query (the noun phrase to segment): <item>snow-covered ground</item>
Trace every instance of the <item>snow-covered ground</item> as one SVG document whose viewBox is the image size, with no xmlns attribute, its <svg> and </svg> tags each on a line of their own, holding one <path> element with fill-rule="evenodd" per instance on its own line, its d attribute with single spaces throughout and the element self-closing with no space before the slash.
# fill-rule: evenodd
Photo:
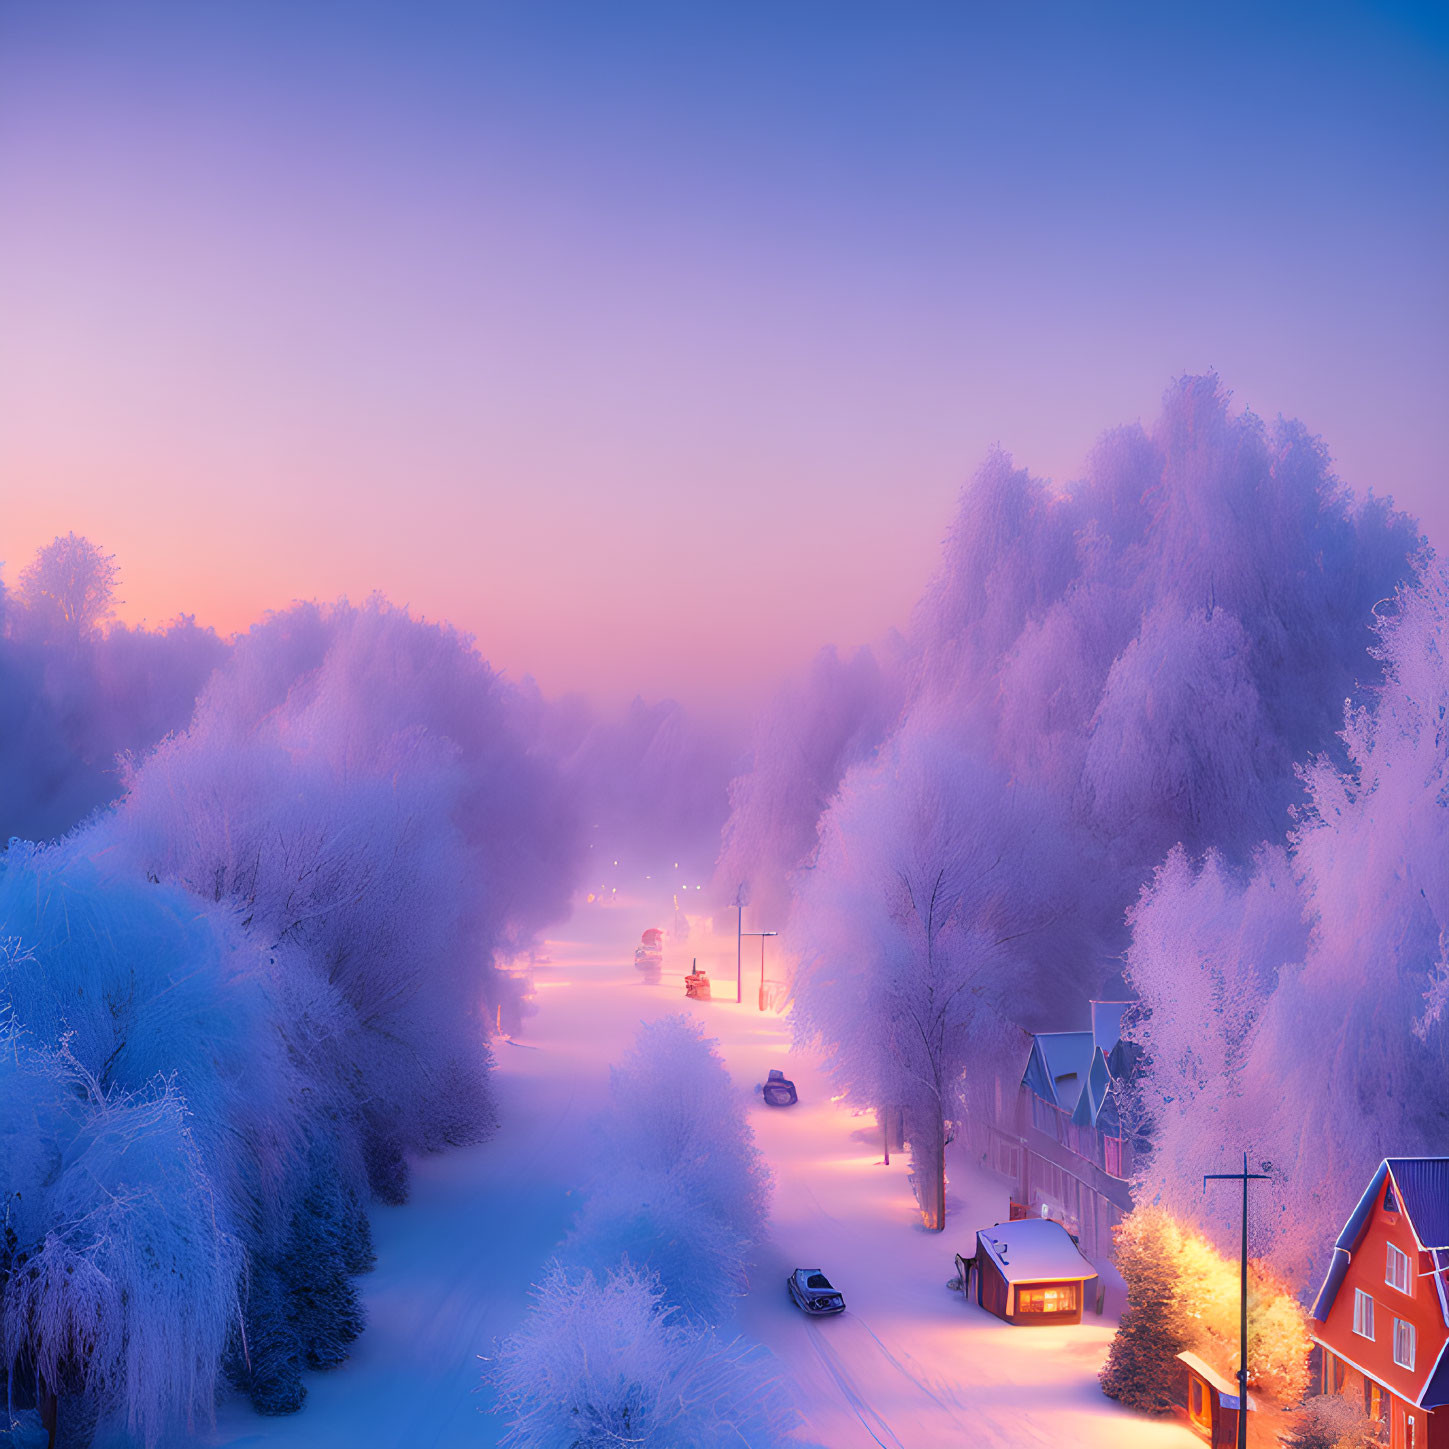
<svg viewBox="0 0 1449 1449">
<path fill-rule="evenodd" d="M 378 1268 L 363 1281 L 370 1327 L 343 1368 L 310 1377 L 308 1403 L 297 1416 L 264 1420 L 239 1399 L 224 1405 L 202 1443 L 236 1449 L 246 1446 L 487 1446 L 503 1433 L 481 1378 L 490 1343 L 516 1325 L 542 1265 L 568 1226 L 590 1121 L 607 1089 L 608 1067 L 627 1047 L 639 1022 L 673 1011 L 694 1011 L 717 1038 L 776 1179 L 770 1237 L 739 1315 L 741 1332 L 773 1349 L 797 1393 L 808 1439 L 831 1449 L 927 1449 L 947 1445 L 1073 1445 L 1091 1449 L 1186 1449 L 1199 1443 L 1184 1427 L 1137 1418 L 1103 1398 L 1095 1384 L 1112 1325 L 1091 1317 L 1077 1328 L 1013 1329 L 947 1291 L 955 1251 L 970 1249 L 974 1228 L 1005 1217 L 1006 1189 L 995 1179 L 954 1162 L 946 1234 L 928 1233 L 917 1225 L 903 1154 L 884 1167 L 872 1120 L 834 1105 L 817 1064 L 790 1052 L 787 1022 L 757 1009 L 747 954 L 745 1004 L 733 1002 L 734 941 L 700 936 L 669 946 L 661 983 L 645 985 L 630 958 L 642 927 L 663 923 L 623 904 L 586 908 L 536 972 L 538 1010 L 515 1041 L 500 1044 L 497 1078 L 504 1126 L 491 1142 L 417 1162 L 410 1204 L 373 1212 Z M 784 1279 L 794 1266 L 821 1266 L 845 1294 L 849 1311 L 835 1319 L 807 1320 L 788 1302 Z M 767 1109 L 753 1090 L 771 1065 L 782 1067 L 800 1086 L 798 1107 Z M 729 1001 L 686 1002 L 680 980 L 696 954 Z"/>
</svg>

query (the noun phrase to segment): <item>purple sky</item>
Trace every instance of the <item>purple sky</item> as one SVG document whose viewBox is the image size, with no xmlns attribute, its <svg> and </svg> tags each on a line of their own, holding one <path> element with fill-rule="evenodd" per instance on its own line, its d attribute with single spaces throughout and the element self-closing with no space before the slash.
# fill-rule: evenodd
<svg viewBox="0 0 1449 1449">
<path fill-rule="evenodd" d="M 85 531 L 121 557 L 127 616 L 160 620 L 184 609 L 228 631 L 296 597 L 385 593 L 474 630 L 493 662 L 555 690 L 663 694 L 744 709 L 823 642 L 858 643 L 901 621 L 930 571 L 958 488 L 996 440 L 1036 471 L 1066 482 L 1103 427 L 1152 415 L 1173 375 L 1212 368 L 1259 414 L 1295 414 L 1326 437 L 1347 483 L 1394 496 L 1440 538 L 1449 522 L 1444 466 L 1449 433 L 1449 35 L 1443 7 L 835 5 L 88 4 L 0 0 L 0 546 L 8 579 L 56 531 Z"/>
</svg>

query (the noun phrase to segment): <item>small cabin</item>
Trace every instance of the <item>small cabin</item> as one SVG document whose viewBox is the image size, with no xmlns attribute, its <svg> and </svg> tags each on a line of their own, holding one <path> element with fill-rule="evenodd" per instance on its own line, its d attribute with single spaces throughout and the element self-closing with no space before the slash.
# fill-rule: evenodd
<svg viewBox="0 0 1449 1449">
<path fill-rule="evenodd" d="M 978 1230 L 976 1252 L 971 1265 L 976 1275 L 978 1303 L 983 1309 L 1014 1325 L 1079 1324 L 1089 1284 L 1095 1284 L 1097 1273 L 1063 1225 L 1047 1218 L 1028 1218 Z"/>
<path fill-rule="evenodd" d="M 1197 1355 L 1190 1352 L 1182 1352 L 1176 1356 L 1186 1369 L 1186 1408 L 1189 1425 L 1215 1449 L 1236 1449 L 1241 1399 L 1238 1386 L 1214 1369 Z M 1249 1395 L 1246 1410 L 1253 1411 L 1257 1406 Z"/>
</svg>

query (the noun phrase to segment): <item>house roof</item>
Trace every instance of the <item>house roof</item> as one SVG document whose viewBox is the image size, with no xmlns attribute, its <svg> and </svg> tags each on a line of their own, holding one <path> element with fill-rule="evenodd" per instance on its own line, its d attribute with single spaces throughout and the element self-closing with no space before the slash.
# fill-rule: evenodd
<svg viewBox="0 0 1449 1449">
<path fill-rule="evenodd" d="M 1090 1006 L 1094 1045 L 1105 1053 L 1110 1053 L 1121 1039 L 1121 1027 L 1123 1012 L 1134 1003 L 1129 1001 L 1091 1001 Z"/>
<path fill-rule="evenodd" d="M 1449 1404 L 1449 1354 L 1442 1347 L 1439 1356 L 1419 1397 L 1419 1406 L 1431 1410 Z"/>
<path fill-rule="evenodd" d="M 1076 1125 L 1094 1127 L 1099 1125 L 1104 1106 L 1109 1100 L 1112 1090 L 1112 1077 L 1107 1058 L 1099 1045 L 1094 1051 L 1086 1083 L 1074 1110 L 1072 1120 Z M 1110 1131 L 1115 1132 L 1117 1128 L 1115 1111 L 1108 1114 L 1111 1118 Z"/>
<path fill-rule="evenodd" d="M 1354 1254 L 1363 1238 L 1386 1179 L 1391 1175 L 1401 1206 L 1420 1244 L 1431 1251 L 1449 1248 L 1449 1158 L 1388 1158 L 1381 1162 L 1337 1238 L 1328 1272 L 1313 1307 L 1312 1316 L 1318 1323 L 1326 1322 Z M 1446 1322 L 1449 1326 L 1449 1303 L 1445 1302 L 1441 1284 L 1440 1295 Z"/>
<path fill-rule="evenodd" d="M 1388 1158 L 1385 1164 L 1392 1176 L 1403 1209 L 1409 1218 L 1421 1245 L 1426 1249 L 1449 1248 L 1449 1157 Z"/>
<path fill-rule="evenodd" d="M 1031 1089 L 1070 1113 L 1075 1107 L 1090 1070 L 1094 1049 L 1093 1037 L 1091 1031 L 1038 1033 L 1034 1035 L 1032 1053 L 1024 1080 Z"/>
<path fill-rule="evenodd" d="M 1239 1408 L 1239 1386 L 1219 1373 L 1196 1354 L 1184 1350 L 1175 1357 L 1205 1380 L 1219 1393 L 1223 1407 L 1234 1409 Z M 1247 1405 L 1249 1411 L 1256 1411 L 1257 1404 L 1249 1393 Z"/>
<path fill-rule="evenodd" d="M 1055 1281 L 1085 1281 L 1097 1276 L 1096 1270 L 1082 1254 L 1063 1225 L 1051 1219 L 1027 1218 L 979 1230 L 977 1236 L 977 1252 L 989 1256 L 1008 1283 Z"/>
</svg>

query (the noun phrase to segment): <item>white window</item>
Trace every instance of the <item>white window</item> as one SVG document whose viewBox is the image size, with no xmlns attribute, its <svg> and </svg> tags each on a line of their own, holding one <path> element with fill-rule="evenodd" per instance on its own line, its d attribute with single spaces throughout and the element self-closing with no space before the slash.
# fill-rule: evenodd
<svg viewBox="0 0 1449 1449">
<path fill-rule="evenodd" d="M 1407 1293 L 1411 1292 L 1410 1279 L 1410 1261 L 1407 1255 L 1390 1242 L 1387 1247 L 1386 1283 L 1402 1292 Z"/>
<path fill-rule="evenodd" d="M 1395 1363 L 1402 1367 L 1413 1370 L 1415 1361 L 1415 1327 L 1410 1323 L 1396 1318 L 1394 1322 L 1393 1352 Z"/>
<path fill-rule="evenodd" d="M 1374 1339 L 1374 1301 L 1369 1294 L 1360 1289 L 1355 1289 L 1353 1332 L 1368 1339 Z"/>
</svg>

